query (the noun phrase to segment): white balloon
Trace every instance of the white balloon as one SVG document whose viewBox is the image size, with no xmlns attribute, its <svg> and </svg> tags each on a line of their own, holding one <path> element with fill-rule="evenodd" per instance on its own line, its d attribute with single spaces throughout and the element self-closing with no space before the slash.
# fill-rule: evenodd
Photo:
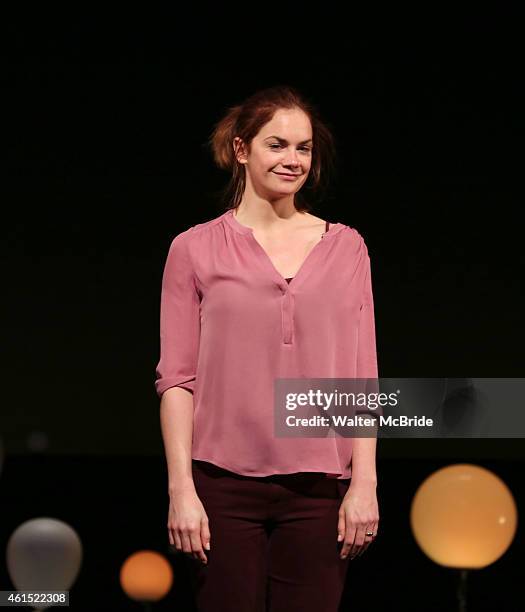
<svg viewBox="0 0 525 612">
<path fill-rule="evenodd" d="M 8 571 L 12 582 L 17 590 L 43 591 L 60 590 L 69 590 L 78 576 L 82 560 L 82 543 L 76 531 L 68 524 L 57 519 L 46 517 L 40 517 L 23 522 L 11 535 L 7 545 L 6 559 Z"/>
</svg>

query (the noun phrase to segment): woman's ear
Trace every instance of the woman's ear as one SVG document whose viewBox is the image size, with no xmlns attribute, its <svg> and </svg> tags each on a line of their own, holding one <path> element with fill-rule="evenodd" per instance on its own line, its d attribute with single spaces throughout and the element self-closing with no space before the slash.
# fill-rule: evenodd
<svg viewBox="0 0 525 612">
<path fill-rule="evenodd" d="M 233 147 L 235 156 L 238 162 L 243 164 L 247 163 L 247 158 L 245 145 L 240 137 L 235 137 L 233 141 Z"/>
</svg>

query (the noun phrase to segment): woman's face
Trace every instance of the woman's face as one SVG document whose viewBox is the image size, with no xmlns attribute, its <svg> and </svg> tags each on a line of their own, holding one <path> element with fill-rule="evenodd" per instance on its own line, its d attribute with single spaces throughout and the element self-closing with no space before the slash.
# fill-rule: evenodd
<svg viewBox="0 0 525 612">
<path fill-rule="evenodd" d="M 245 163 L 247 178 L 257 193 L 285 195 L 296 193 L 302 187 L 306 180 L 311 167 L 312 157 L 312 128 L 309 118 L 301 109 L 279 109 L 270 121 L 264 125 L 252 141 L 249 154 L 244 150 L 237 158 L 240 163 Z"/>
</svg>

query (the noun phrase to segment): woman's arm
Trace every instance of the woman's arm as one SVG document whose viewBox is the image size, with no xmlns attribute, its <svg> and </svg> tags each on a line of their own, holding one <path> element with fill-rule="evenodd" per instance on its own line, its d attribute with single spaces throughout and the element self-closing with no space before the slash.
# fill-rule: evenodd
<svg viewBox="0 0 525 612">
<path fill-rule="evenodd" d="M 367 428 L 368 433 L 375 432 L 372 437 L 356 437 L 353 441 L 351 464 L 351 481 L 340 508 L 338 525 L 339 539 L 345 541 L 340 554 L 343 559 L 348 555 L 352 558 L 364 552 L 372 540 L 366 540 L 366 532 L 370 531 L 377 535 L 379 514 L 376 491 L 377 485 L 376 465 L 377 425 Z M 365 263 L 365 275 L 363 299 L 361 306 L 358 337 L 357 365 L 356 378 L 367 379 L 366 392 L 378 392 L 378 373 L 376 347 L 374 305 L 371 277 L 371 266 L 366 245 L 362 240 L 361 245 Z"/>
<path fill-rule="evenodd" d="M 169 511 L 167 524 L 170 544 L 175 546 L 177 550 L 184 552 L 207 564 L 207 558 L 203 549 L 210 550 L 210 538 L 209 521 L 204 507 L 197 493 L 192 476 L 192 442 L 194 406 L 192 393 L 182 387 L 174 387 L 165 391 L 162 395 L 160 409 L 161 430 L 164 442 L 168 473 Z"/>
<path fill-rule="evenodd" d="M 353 442 L 352 457 L 351 463 L 352 467 L 351 484 L 352 491 L 362 486 L 377 486 L 376 461 L 376 453 L 377 439 L 374 437 L 367 437 L 365 438 L 355 438 Z"/>
<path fill-rule="evenodd" d="M 195 285 L 193 267 L 188 247 L 188 239 L 191 232 L 187 231 L 173 238 L 163 271 L 160 311 L 160 358 L 157 365 L 155 387 L 160 399 L 160 412 L 161 426 L 168 469 L 168 488 L 170 493 L 185 489 L 193 489 L 191 457 L 193 431 L 194 397 L 196 382 L 196 373 L 200 336 L 200 322 L 199 299 Z"/>
<path fill-rule="evenodd" d="M 368 393 L 375 393 L 379 392 L 378 383 L 378 373 L 375 326 L 374 305 L 371 271 L 371 264 L 366 245 L 363 240 L 362 245 L 365 262 L 365 272 L 364 289 L 360 315 L 358 339 L 357 366 L 356 378 L 368 379 L 366 387 Z M 351 463 L 352 467 L 351 484 L 352 488 L 377 484 L 376 467 L 376 449 L 377 441 L 371 432 L 377 433 L 377 425 L 369 427 L 368 431 L 372 437 L 354 438 Z"/>
<path fill-rule="evenodd" d="M 371 272 L 371 264 L 366 245 L 363 240 L 362 247 L 365 258 L 365 276 L 363 297 L 360 314 L 358 342 L 357 369 L 356 378 L 368 379 L 366 387 L 368 393 L 378 392 L 378 373 L 375 326 L 374 305 Z M 377 482 L 376 469 L 376 451 L 377 441 L 376 437 L 365 437 L 361 438 L 355 437 L 353 447 L 351 465 L 352 465 L 351 486 L 354 491 L 356 487 L 376 486 Z M 367 430 L 377 432 L 377 426 L 372 426 Z"/>
<path fill-rule="evenodd" d="M 192 445 L 194 407 L 193 396 L 188 390 L 180 387 L 173 387 L 163 392 L 160 404 L 160 414 L 161 428 L 167 464 L 168 476 L 168 491 L 170 496 L 185 490 L 195 491 L 192 473 L 192 459 L 191 455 Z"/>
<path fill-rule="evenodd" d="M 156 370 L 155 388 L 160 398 L 160 420 L 168 471 L 168 491 L 169 495 L 168 530 L 170 544 L 207 564 L 207 558 L 202 548 L 209 549 L 210 535 L 207 515 L 194 485 L 192 469 L 192 452 L 194 405 L 194 394 L 196 383 L 196 374 L 200 337 L 199 297 L 196 288 L 192 263 L 188 247 L 191 230 L 179 235 L 172 241 L 164 269 L 162 284 L 160 322 L 160 340 L 161 354 Z"/>
</svg>

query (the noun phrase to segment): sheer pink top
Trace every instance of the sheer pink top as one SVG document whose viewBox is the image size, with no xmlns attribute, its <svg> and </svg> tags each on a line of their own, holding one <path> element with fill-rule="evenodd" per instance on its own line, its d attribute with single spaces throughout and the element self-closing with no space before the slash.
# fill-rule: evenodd
<svg viewBox="0 0 525 612">
<path fill-rule="evenodd" d="M 169 388 L 179 386 L 193 393 L 194 409 L 192 457 L 243 475 L 256 476 L 302 472 L 321 472 L 340 479 L 350 478 L 353 438 L 339 436 L 318 438 L 284 438 L 274 436 L 274 378 L 374 378 L 378 377 L 370 259 L 365 241 L 357 230 L 341 223 L 330 224 L 320 240 L 309 252 L 295 276 L 287 281 L 277 270 L 249 227 L 242 225 L 229 210 L 215 219 L 194 226 L 173 237 L 163 271 L 160 311 L 160 357 L 156 370 L 155 388 L 159 398 Z"/>
</svg>

